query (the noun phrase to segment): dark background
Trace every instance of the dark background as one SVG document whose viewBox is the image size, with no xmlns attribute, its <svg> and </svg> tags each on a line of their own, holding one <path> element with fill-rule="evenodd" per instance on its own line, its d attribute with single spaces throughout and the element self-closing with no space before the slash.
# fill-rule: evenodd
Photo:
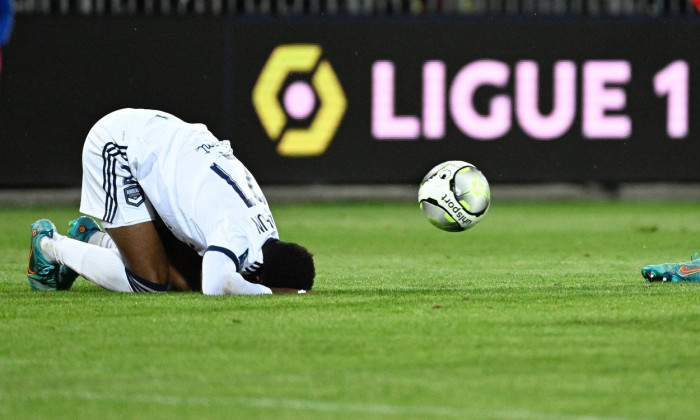
<svg viewBox="0 0 700 420">
<path fill-rule="evenodd" d="M 686 21 L 576 20 L 527 21 L 487 19 L 419 21 L 403 20 L 373 21 L 354 19 L 335 21 L 302 20 L 251 20 L 210 16 L 146 17 L 17 16 L 11 44 L 5 49 L 0 118 L 0 187 L 74 187 L 80 185 L 82 141 L 93 123 L 105 114 L 122 107 L 159 108 L 190 122 L 204 122 L 217 137 L 231 140 L 235 152 L 263 184 L 356 184 L 417 183 L 436 162 L 455 159 L 470 161 L 482 169 L 491 183 L 552 182 L 603 182 L 700 181 L 696 160 L 700 153 L 697 95 L 700 61 L 692 40 L 700 38 L 700 24 Z M 517 60 L 535 60 L 539 63 L 542 112 L 551 104 L 552 65 L 559 59 L 576 62 L 580 96 L 582 65 L 587 60 L 628 60 L 632 66 L 632 81 L 622 87 L 628 96 L 625 112 L 632 120 L 631 138 L 586 140 L 580 133 L 581 97 L 578 101 L 577 118 L 565 136 L 544 142 L 524 135 L 514 121 L 512 130 L 500 139 L 480 141 L 469 138 L 454 125 L 448 112 L 445 138 L 438 140 L 374 140 L 370 130 L 372 62 L 391 59 L 396 65 L 396 114 L 421 115 L 421 65 L 430 59 L 446 62 L 448 84 L 463 66 L 480 58 L 507 62 L 512 74 Z M 315 43 L 323 48 L 322 58 L 331 63 L 346 94 L 349 107 L 327 152 L 320 157 L 292 158 L 277 155 L 274 141 L 267 138 L 253 107 L 250 94 L 262 68 L 275 46 L 293 43 Z M 678 58 L 687 61 L 690 67 L 689 99 L 690 131 L 685 139 L 669 139 L 666 130 L 666 99 L 654 95 L 653 75 Z M 483 106 L 492 94 L 503 93 L 513 97 L 513 76 L 506 88 L 478 93 L 476 107 Z"/>
</svg>

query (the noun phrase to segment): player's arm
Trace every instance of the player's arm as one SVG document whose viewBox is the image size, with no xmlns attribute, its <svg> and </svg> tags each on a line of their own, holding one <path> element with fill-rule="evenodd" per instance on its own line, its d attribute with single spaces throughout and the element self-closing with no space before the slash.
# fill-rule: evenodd
<svg viewBox="0 0 700 420">
<path fill-rule="evenodd" d="M 212 250 L 208 250 L 204 255 L 202 262 L 202 292 L 206 295 L 243 295 L 272 294 L 272 290 L 265 286 L 246 281 L 237 271 L 236 263 L 224 252 Z"/>
<path fill-rule="evenodd" d="M 273 294 L 304 294 L 311 293 L 311 290 L 307 290 L 292 288 L 274 287 L 266 286 L 270 288 Z M 265 285 L 259 276 L 255 274 L 248 274 L 243 276 L 245 280 L 251 283 L 257 284 L 261 284 Z"/>
</svg>

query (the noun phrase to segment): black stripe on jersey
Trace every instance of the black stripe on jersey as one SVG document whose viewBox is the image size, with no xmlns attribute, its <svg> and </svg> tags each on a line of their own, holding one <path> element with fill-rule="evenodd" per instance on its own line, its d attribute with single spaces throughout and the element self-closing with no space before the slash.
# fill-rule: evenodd
<svg viewBox="0 0 700 420">
<path fill-rule="evenodd" d="M 256 262 L 252 264 L 251 264 L 247 267 L 243 269 L 241 273 L 245 275 L 252 275 L 256 274 L 262 269 L 263 265 L 261 262 Z"/>
<path fill-rule="evenodd" d="M 168 284 L 161 284 L 153 283 L 140 277 L 136 275 L 128 269 L 125 269 L 126 275 L 130 286 L 133 292 L 147 292 L 152 293 L 163 292 L 167 291 Z"/>
<path fill-rule="evenodd" d="M 117 210 L 117 165 L 118 163 L 117 158 L 120 156 L 126 159 L 126 146 L 120 146 L 115 143 L 111 142 L 105 145 L 102 151 L 103 165 L 103 188 L 106 194 L 105 199 L 105 212 L 102 219 L 108 223 L 112 223 Z"/>
<path fill-rule="evenodd" d="M 247 268 L 247 271 L 252 272 L 256 272 L 261 268 L 263 264 L 259 262 L 256 262 L 252 264 Z"/>
<path fill-rule="evenodd" d="M 213 245 L 206 248 L 204 252 L 213 251 L 221 252 L 223 253 L 227 256 L 235 263 L 237 273 L 240 269 L 239 262 L 237 257 L 231 250 L 218 246 L 213 246 Z"/>
</svg>

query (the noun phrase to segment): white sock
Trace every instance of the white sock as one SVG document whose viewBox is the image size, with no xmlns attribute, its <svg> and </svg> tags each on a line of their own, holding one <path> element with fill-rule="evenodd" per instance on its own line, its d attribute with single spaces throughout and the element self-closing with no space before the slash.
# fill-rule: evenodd
<svg viewBox="0 0 700 420">
<path fill-rule="evenodd" d="M 109 234 L 105 232 L 100 231 L 92 234 L 88 239 L 87 243 L 99 246 L 103 248 L 113 249 L 117 249 L 116 245 Z"/>
<path fill-rule="evenodd" d="M 54 232 L 54 238 L 43 237 L 41 241 L 41 249 L 47 259 L 52 262 L 64 265 L 74 270 L 88 280 L 100 286 L 113 291 L 126 292 L 132 292 L 121 257 L 116 249 L 106 248 L 72 239 Z"/>
</svg>

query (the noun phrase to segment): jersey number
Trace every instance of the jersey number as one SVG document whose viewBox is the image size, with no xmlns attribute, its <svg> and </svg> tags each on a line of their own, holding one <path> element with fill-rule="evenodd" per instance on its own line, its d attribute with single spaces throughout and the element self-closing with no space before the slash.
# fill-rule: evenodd
<svg viewBox="0 0 700 420">
<path fill-rule="evenodd" d="M 244 192 L 233 178 L 225 171 L 219 166 L 215 163 L 213 163 L 210 168 L 230 185 L 239 196 L 249 209 L 255 205 L 253 200 L 246 196 Z"/>
</svg>

